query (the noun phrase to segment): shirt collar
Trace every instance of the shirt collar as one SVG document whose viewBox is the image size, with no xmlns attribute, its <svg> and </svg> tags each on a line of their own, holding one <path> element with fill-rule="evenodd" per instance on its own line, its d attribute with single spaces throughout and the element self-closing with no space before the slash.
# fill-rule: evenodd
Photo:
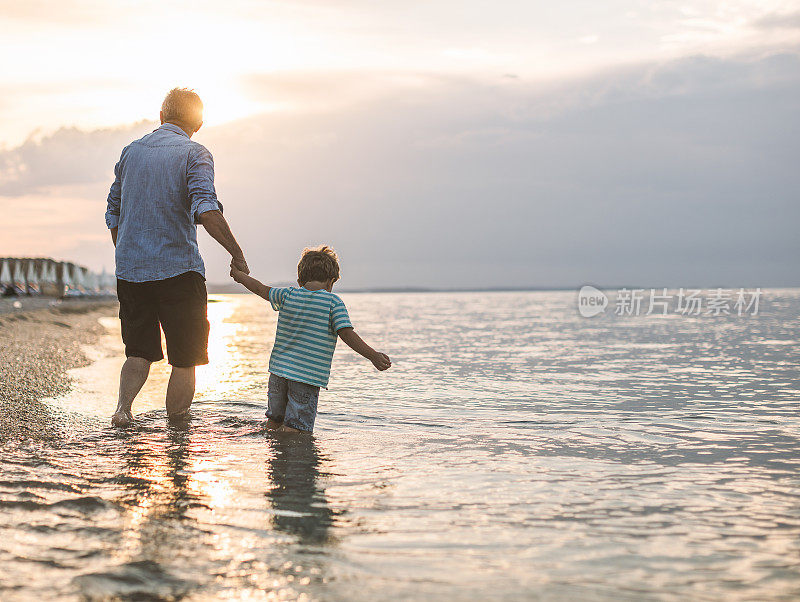
<svg viewBox="0 0 800 602">
<path fill-rule="evenodd" d="M 168 123 L 164 123 L 157 129 L 165 129 L 173 132 L 179 134 L 189 137 L 187 133 L 183 129 L 178 126 L 174 124 Z"/>
</svg>

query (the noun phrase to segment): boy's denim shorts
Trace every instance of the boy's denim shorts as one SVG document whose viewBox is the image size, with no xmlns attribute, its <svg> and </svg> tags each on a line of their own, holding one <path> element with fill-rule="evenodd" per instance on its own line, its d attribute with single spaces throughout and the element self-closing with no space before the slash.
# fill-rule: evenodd
<svg viewBox="0 0 800 602">
<path fill-rule="evenodd" d="M 319 387 L 300 382 L 287 379 L 270 373 L 268 385 L 268 408 L 266 414 L 268 418 L 293 428 L 312 433 L 317 411 L 319 392 Z"/>
</svg>

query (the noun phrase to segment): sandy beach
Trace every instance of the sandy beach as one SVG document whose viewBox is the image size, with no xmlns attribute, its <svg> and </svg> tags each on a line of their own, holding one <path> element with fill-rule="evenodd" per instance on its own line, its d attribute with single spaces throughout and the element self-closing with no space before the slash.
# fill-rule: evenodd
<svg viewBox="0 0 800 602">
<path fill-rule="evenodd" d="M 104 331 L 98 322 L 99 317 L 115 315 L 118 306 L 116 300 L 89 301 L 85 300 L 64 301 L 54 304 L 52 299 L 42 298 L 0 299 L 0 441 L 32 437 L 47 438 L 47 431 L 56 427 L 49 421 L 39 400 L 65 393 L 71 385 L 66 370 L 87 364 L 87 360 L 81 350 L 81 345 L 92 343 Z M 15 300 L 21 303 L 21 308 L 14 307 Z"/>
</svg>

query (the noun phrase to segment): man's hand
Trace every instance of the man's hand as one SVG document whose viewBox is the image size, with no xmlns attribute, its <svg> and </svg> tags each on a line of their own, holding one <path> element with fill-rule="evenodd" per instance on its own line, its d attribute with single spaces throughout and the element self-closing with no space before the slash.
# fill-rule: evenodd
<svg viewBox="0 0 800 602">
<path fill-rule="evenodd" d="M 237 270 L 242 272 L 246 275 L 249 275 L 250 271 L 246 261 L 243 256 L 241 257 L 236 257 L 232 258 L 230 266 L 232 270 Z"/>
<path fill-rule="evenodd" d="M 377 370 L 382 371 L 386 370 L 391 367 L 391 361 L 389 357 L 385 354 L 381 352 L 377 352 L 369 359 L 373 364 Z"/>
<path fill-rule="evenodd" d="M 231 267 L 230 274 L 234 281 L 238 283 L 243 283 L 243 277 L 248 275 L 245 272 L 235 267 Z"/>
</svg>

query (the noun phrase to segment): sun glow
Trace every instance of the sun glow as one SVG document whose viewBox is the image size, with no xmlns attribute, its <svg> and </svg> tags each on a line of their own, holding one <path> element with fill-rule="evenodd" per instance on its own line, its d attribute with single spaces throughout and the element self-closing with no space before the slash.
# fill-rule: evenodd
<svg viewBox="0 0 800 602">
<path fill-rule="evenodd" d="M 143 84 L 139 91 L 127 95 L 121 102 L 116 99 L 109 98 L 104 101 L 93 114 L 93 118 L 110 122 L 128 120 L 134 115 L 141 119 L 157 120 L 161 104 L 166 93 L 174 87 L 186 87 L 196 91 L 203 102 L 203 111 L 204 129 L 272 110 L 274 106 L 248 98 L 234 79 L 220 79 L 184 77 L 175 80 L 166 77 L 157 81 L 149 81 Z"/>
<path fill-rule="evenodd" d="M 210 325 L 210 329 L 208 349 L 210 363 L 196 368 L 196 397 L 211 400 L 223 399 L 242 383 L 243 370 L 241 356 L 236 345 L 236 335 L 243 326 L 239 323 L 228 320 L 234 311 L 236 301 L 224 296 L 211 296 L 208 308 L 208 318 Z"/>
<path fill-rule="evenodd" d="M 269 105 L 249 99 L 242 94 L 235 83 L 230 81 L 214 81 L 212 82 L 188 82 L 186 87 L 193 87 L 202 99 L 204 107 L 203 113 L 204 123 L 206 127 L 218 125 L 260 113 L 270 109 Z"/>
</svg>

